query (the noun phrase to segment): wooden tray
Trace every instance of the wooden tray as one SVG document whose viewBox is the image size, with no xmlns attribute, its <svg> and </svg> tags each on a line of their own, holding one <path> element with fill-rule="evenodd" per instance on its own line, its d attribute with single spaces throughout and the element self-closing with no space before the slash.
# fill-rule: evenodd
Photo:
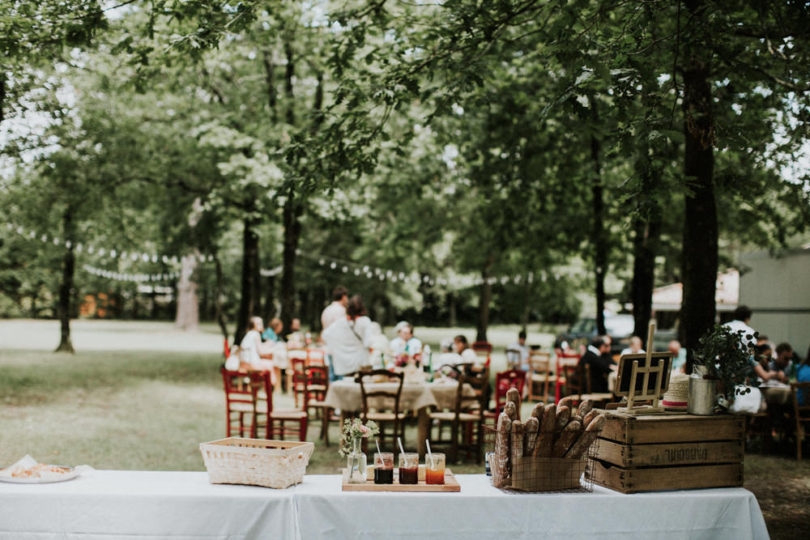
<svg viewBox="0 0 810 540">
<path fill-rule="evenodd" d="M 342 491 L 349 491 L 390 492 L 440 492 L 444 493 L 453 492 L 460 492 L 461 488 L 453 473 L 450 469 L 445 469 L 445 482 L 443 485 L 433 484 L 425 484 L 422 474 L 418 484 L 408 484 L 404 485 L 398 483 L 398 470 L 395 470 L 393 484 L 374 484 L 373 477 L 362 484 L 350 484 L 346 482 L 346 474 L 342 475 Z M 370 466 L 368 470 L 374 470 Z"/>
</svg>

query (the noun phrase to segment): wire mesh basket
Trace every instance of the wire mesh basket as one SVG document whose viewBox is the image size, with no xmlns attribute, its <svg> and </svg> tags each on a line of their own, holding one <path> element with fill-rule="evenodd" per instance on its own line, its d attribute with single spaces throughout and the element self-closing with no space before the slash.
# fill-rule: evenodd
<svg viewBox="0 0 810 540">
<path fill-rule="evenodd" d="M 492 472 L 493 484 L 498 488 L 526 492 L 591 492 L 593 488 L 592 474 L 593 458 L 597 454 L 598 438 L 579 456 L 574 458 L 566 457 L 552 457 L 529 455 L 515 455 L 510 451 L 509 460 L 497 459 L 495 452 L 495 429 L 486 425 L 485 445 L 488 469 Z M 501 470 L 504 466 L 507 470 L 505 472 Z"/>
</svg>

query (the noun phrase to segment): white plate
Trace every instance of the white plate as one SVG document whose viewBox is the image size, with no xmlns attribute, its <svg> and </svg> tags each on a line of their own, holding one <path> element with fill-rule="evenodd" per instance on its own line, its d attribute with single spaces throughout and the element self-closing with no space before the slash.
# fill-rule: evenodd
<svg viewBox="0 0 810 540">
<path fill-rule="evenodd" d="M 72 468 L 64 474 L 50 474 L 44 478 L 22 478 L 0 475 L 0 482 L 24 484 L 36 484 L 53 483 L 65 481 L 73 479 L 79 476 L 82 471 L 77 468 Z"/>
</svg>

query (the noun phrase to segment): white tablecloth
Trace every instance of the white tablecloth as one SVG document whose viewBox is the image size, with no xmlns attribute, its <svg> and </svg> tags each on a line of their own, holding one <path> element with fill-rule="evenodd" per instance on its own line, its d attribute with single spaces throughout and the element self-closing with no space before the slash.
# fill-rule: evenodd
<svg viewBox="0 0 810 540">
<path fill-rule="evenodd" d="M 439 382 L 413 384 L 409 383 L 403 384 L 400 400 L 400 410 L 417 410 L 427 407 L 454 408 L 458 386 L 457 381 L 448 380 Z M 359 383 L 344 379 L 330 384 L 325 400 L 326 404 L 334 408 L 349 411 L 359 411 L 362 407 L 362 397 Z M 397 383 L 372 383 L 365 386 L 367 391 L 385 391 L 396 392 Z M 465 394 L 469 396 L 472 392 L 472 388 L 468 386 L 469 391 L 465 387 Z M 376 403 L 373 399 L 369 406 L 379 406 L 383 403 Z"/>
<path fill-rule="evenodd" d="M 406 538 L 524 539 L 551 538 L 575 539 L 579 538 L 720 539 L 768 538 L 767 530 L 755 497 L 745 489 L 734 488 L 625 495 L 595 486 L 593 493 L 549 494 L 513 494 L 494 489 L 484 475 L 460 475 L 461 493 L 383 493 L 341 492 L 340 476 L 308 475 L 300 486 L 283 490 L 208 484 L 206 473 L 178 472 L 93 471 L 67 483 L 44 485 L 0 484 L 0 539 L 90 538 L 96 539 L 115 538 L 229 539 Z"/>
</svg>

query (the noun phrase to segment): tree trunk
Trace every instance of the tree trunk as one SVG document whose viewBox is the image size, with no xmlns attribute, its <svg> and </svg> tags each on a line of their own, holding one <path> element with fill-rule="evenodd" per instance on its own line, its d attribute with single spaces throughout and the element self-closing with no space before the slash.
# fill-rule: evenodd
<svg viewBox="0 0 810 540">
<path fill-rule="evenodd" d="M 225 315 L 222 307 L 223 285 L 224 280 L 221 263 L 216 254 L 214 257 L 216 281 L 216 289 L 214 294 L 215 318 L 225 341 L 227 341 L 229 337 Z"/>
<path fill-rule="evenodd" d="M 491 297 L 492 293 L 491 289 L 492 287 L 489 281 L 491 268 L 494 261 L 494 257 L 490 256 L 486 261 L 481 275 L 483 280 L 479 294 L 479 313 L 476 337 L 476 341 L 487 342 L 487 332 L 489 321 Z"/>
<path fill-rule="evenodd" d="M 303 209 L 296 199 L 294 191 L 290 189 L 283 211 L 283 219 L 284 229 L 282 271 L 280 296 L 281 304 L 281 318 L 285 329 L 289 329 L 291 320 L 296 316 L 295 269 L 295 264 L 301 231 L 301 224 L 300 219 Z"/>
<path fill-rule="evenodd" d="M 713 153 L 714 131 L 709 75 L 708 40 L 700 31 L 706 25 L 703 1 L 686 1 L 695 34 L 687 42 L 689 47 L 685 53 L 685 63 L 683 71 L 683 100 L 685 147 L 684 173 L 690 190 L 686 195 L 683 240 L 683 299 L 681 317 L 684 345 L 687 351 L 687 373 L 691 373 L 693 352 L 699 344 L 699 338 L 714 325 L 715 313 L 715 293 L 718 264 L 718 233 L 717 214 L 713 180 Z"/>
<path fill-rule="evenodd" d="M 605 299 L 604 283 L 607 267 L 608 249 L 604 226 L 604 198 L 600 159 L 601 145 L 600 141 L 596 135 L 590 134 L 590 146 L 593 169 L 592 192 L 592 210 L 593 216 L 591 241 L 594 249 L 594 267 L 596 306 L 596 315 L 597 333 L 606 334 L 604 315 Z M 589 100 L 591 119 L 594 127 L 598 126 L 599 116 L 595 98 L 591 95 Z"/>
<path fill-rule="evenodd" d="M 75 258 L 73 247 L 75 245 L 73 225 L 73 209 L 69 204 L 63 216 L 63 231 L 66 242 L 66 249 L 63 257 L 62 278 L 59 290 L 58 315 L 60 322 L 60 343 L 54 352 L 63 352 L 74 353 L 70 332 L 71 307 L 71 299 L 73 294 L 75 267 Z"/>
<path fill-rule="evenodd" d="M 254 229 L 258 224 L 255 219 L 246 218 L 243 223 L 243 259 L 241 279 L 241 296 L 234 342 L 239 343 L 246 332 L 250 317 L 254 316 L 260 306 L 257 293 L 258 286 L 257 282 L 259 249 L 259 238 Z"/>
<path fill-rule="evenodd" d="M 649 322 L 652 316 L 652 299 L 654 284 L 655 258 L 659 249 L 662 220 L 661 209 L 655 200 L 647 195 L 652 187 L 652 178 L 649 170 L 644 170 L 642 174 L 642 195 L 644 204 L 634 218 L 633 223 L 634 230 L 633 249 L 634 256 L 633 275 L 631 285 L 631 299 L 633 306 L 634 328 L 634 334 L 642 339 L 645 347 L 653 347 L 646 343 Z"/>
<path fill-rule="evenodd" d="M 197 331 L 199 324 L 199 305 L 197 293 L 198 284 L 192 278 L 197 266 L 197 254 L 195 249 L 195 253 L 183 256 L 181 260 L 181 268 L 180 277 L 177 287 L 177 305 L 175 322 L 175 326 L 179 329 L 186 331 Z"/>
<path fill-rule="evenodd" d="M 457 313 L 456 296 L 453 292 L 449 292 L 447 296 L 448 308 L 448 323 L 450 327 L 455 327 L 457 324 Z"/>
<path fill-rule="evenodd" d="M 271 319 L 276 316 L 275 296 L 276 278 L 275 276 L 268 276 L 265 284 L 266 288 L 264 298 L 264 302 L 262 311 L 264 319 L 269 321 Z"/>
</svg>

